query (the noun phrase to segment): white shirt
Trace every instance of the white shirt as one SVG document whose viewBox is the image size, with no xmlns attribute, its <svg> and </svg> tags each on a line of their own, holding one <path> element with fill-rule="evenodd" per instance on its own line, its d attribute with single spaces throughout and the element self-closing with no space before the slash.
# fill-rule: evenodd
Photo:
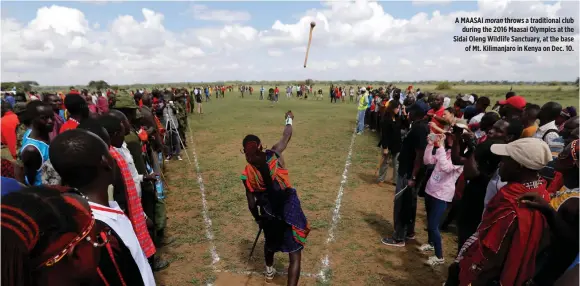
<svg viewBox="0 0 580 286">
<path fill-rule="evenodd" d="M 123 142 L 123 144 L 121 148 L 115 148 L 122 156 L 125 160 L 131 173 L 132 178 L 135 183 L 135 186 L 137 190 L 138 196 L 141 197 L 141 182 L 143 182 L 143 175 L 138 174 L 138 172 L 136 169 L 134 161 L 132 156 L 129 150 L 128 150 L 126 142 Z"/>
<path fill-rule="evenodd" d="M 533 137 L 538 139 L 543 140 L 549 145 L 551 145 L 553 141 L 559 137 L 559 134 L 556 132 L 552 132 L 548 133 L 545 138 L 543 138 L 544 136 L 548 130 L 558 130 L 558 128 L 555 123 L 555 121 L 551 121 L 551 122 L 545 124 L 541 126 L 539 126 L 536 132 Z"/>
<path fill-rule="evenodd" d="M 484 113 L 479 113 L 479 114 L 475 116 L 470 119 L 469 124 L 473 124 L 480 123 L 481 120 L 484 115 Z"/>
<path fill-rule="evenodd" d="M 116 201 L 109 201 L 109 205 L 110 207 L 91 202 L 89 202 L 93 214 L 96 220 L 98 220 L 108 225 L 120 238 L 124 244 L 129 250 L 133 258 L 139 269 L 145 286 L 154 286 L 156 285 L 152 270 L 135 234 L 131 222 L 118 205 Z"/>
<path fill-rule="evenodd" d="M 499 168 L 494 174 L 490 180 L 486 188 L 486 192 L 484 200 L 484 207 L 486 207 L 490 200 L 497 194 L 500 189 L 506 185 L 507 185 L 507 182 L 501 181 L 501 178 L 499 174 Z"/>
</svg>

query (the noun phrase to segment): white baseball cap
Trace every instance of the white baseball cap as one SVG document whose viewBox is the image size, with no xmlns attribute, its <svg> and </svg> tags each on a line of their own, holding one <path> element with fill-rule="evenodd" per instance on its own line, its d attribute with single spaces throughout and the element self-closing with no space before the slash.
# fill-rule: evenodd
<svg viewBox="0 0 580 286">
<path fill-rule="evenodd" d="M 474 103 L 474 99 L 475 99 L 472 95 L 468 94 L 466 94 L 461 97 L 461 98 L 463 101 L 470 102 L 472 104 Z"/>
<path fill-rule="evenodd" d="M 491 152 L 500 156 L 508 156 L 526 168 L 532 170 L 539 170 L 546 166 L 552 159 L 552 155 L 549 146 L 543 140 L 535 138 L 522 138 L 507 144 L 493 144 L 491 147 Z"/>
</svg>

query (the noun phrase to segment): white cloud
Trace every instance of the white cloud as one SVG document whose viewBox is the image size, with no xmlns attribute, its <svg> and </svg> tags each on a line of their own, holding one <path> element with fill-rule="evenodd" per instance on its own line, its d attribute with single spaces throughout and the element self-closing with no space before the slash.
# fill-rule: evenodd
<svg viewBox="0 0 580 286">
<path fill-rule="evenodd" d="M 230 23 L 239 22 L 243 22 L 251 20 L 251 15 L 246 11 L 218 10 L 208 8 L 207 6 L 198 4 L 193 4 L 187 12 L 188 14 L 192 15 L 194 19 L 208 21 L 214 21 Z"/>
<path fill-rule="evenodd" d="M 279 57 L 283 55 L 283 52 L 280 50 L 268 50 L 268 55 L 272 57 Z"/>
<path fill-rule="evenodd" d="M 191 47 L 181 50 L 180 54 L 184 57 L 186 58 L 190 58 L 197 57 L 205 55 L 205 54 L 200 48 L 194 47 Z"/>
<path fill-rule="evenodd" d="M 411 66 L 412 64 L 412 62 L 407 59 L 403 58 L 399 59 L 399 64 L 400 64 L 404 66 Z"/>
<path fill-rule="evenodd" d="M 347 61 L 347 65 L 350 67 L 355 67 L 359 66 L 360 62 L 360 61 L 355 59 L 351 59 Z"/>
<path fill-rule="evenodd" d="M 436 5 L 446 5 L 452 2 L 451 0 L 419 0 L 417 1 L 412 1 L 412 4 L 415 6 L 419 6 Z"/>
<path fill-rule="evenodd" d="M 384 8 L 385 3 L 361 0 L 354 2 L 334 1 L 324 2 L 321 9 L 307 9 L 298 19 L 287 23 L 276 19 L 262 29 L 249 24 L 250 15 L 243 11 L 226 11 L 235 16 L 229 17 L 225 10 L 212 10 L 208 6 L 192 5 L 207 12 L 202 17 L 213 14 L 212 21 L 219 22 L 211 25 L 197 25 L 178 31 L 168 28 L 173 16 L 144 8 L 137 11 L 123 11 L 112 21 L 93 22 L 92 11 L 53 5 L 38 9 L 33 20 L 26 22 L 8 18 L 1 18 L 2 47 L 1 54 L 2 81 L 29 79 L 47 85 L 87 84 L 90 80 L 100 79 L 119 84 L 189 81 L 256 80 L 287 80 L 301 78 L 312 78 L 322 80 L 358 79 L 381 80 L 423 80 L 427 79 L 470 80 L 575 80 L 579 72 L 578 18 L 574 24 L 551 24 L 556 27 L 567 25 L 575 29 L 573 48 L 576 52 L 464 52 L 465 43 L 453 43 L 453 36 L 461 35 L 461 25 L 454 23 L 456 17 L 574 17 L 579 5 L 577 2 L 509 1 L 479 1 L 475 11 L 423 12 L 404 19 Z M 316 21 L 307 69 L 302 67 L 311 21 Z M 536 36 L 530 33 L 521 33 L 517 36 Z M 563 43 L 553 43 L 560 46 L 570 45 Z"/>
</svg>

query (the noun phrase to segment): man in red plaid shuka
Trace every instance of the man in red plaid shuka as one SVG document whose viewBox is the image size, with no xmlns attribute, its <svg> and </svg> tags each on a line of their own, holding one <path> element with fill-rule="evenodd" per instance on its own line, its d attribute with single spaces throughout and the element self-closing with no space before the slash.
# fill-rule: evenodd
<svg viewBox="0 0 580 286">
<path fill-rule="evenodd" d="M 140 197 L 138 196 L 136 188 L 127 164 L 120 153 L 117 152 L 114 148 L 110 147 L 109 151 L 111 155 L 115 160 L 121 172 L 126 189 L 127 209 L 127 215 L 131 222 L 145 256 L 149 258 L 155 254 L 156 250 L 147 228 L 145 215 L 142 206 Z"/>
</svg>

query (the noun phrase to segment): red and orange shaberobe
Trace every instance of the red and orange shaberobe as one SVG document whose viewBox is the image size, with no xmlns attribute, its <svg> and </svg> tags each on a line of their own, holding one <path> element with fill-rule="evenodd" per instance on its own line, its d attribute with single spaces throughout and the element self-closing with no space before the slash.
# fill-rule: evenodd
<svg viewBox="0 0 580 286">
<path fill-rule="evenodd" d="M 276 237 L 282 234 L 269 234 L 268 229 L 264 228 L 265 235 L 267 242 L 271 236 L 275 245 L 266 246 L 272 251 L 293 252 L 302 249 L 306 242 L 307 237 L 310 231 L 310 226 L 302 210 L 301 205 L 296 190 L 291 187 L 288 170 L 281 167 L 278 163 L 278 154 L 271 150 L 266 150 L 267 162 L 273 182 L 273 188 L 268 188 L 265 184 L 261 174 L 257 168 L 250 164 L 247 164 L 242 174 L 241 178 L 247 190 L 256 194 L 262 212 L 261 216 L 269 222 L 265 225 L 273 226 L 271 232 L 284 232 L 283 237 Z"/>
</svg>

